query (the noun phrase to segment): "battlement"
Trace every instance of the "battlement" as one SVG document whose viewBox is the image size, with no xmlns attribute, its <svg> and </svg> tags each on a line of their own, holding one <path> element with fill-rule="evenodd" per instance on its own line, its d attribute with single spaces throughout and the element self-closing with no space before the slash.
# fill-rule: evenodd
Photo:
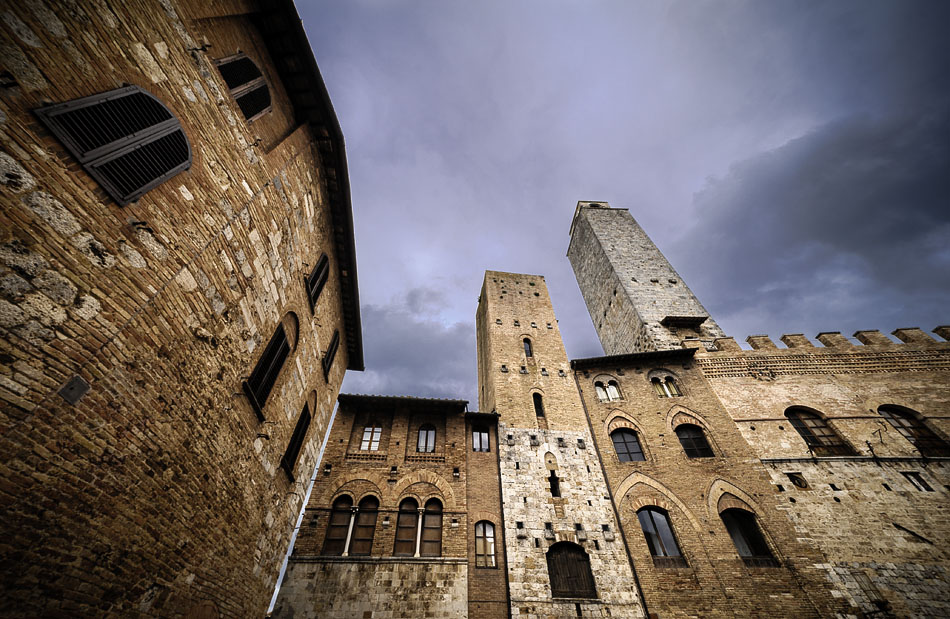
<svg viewBox="0 0 950 619">
<path fill-rule="evenodd" d="M 837 331 L 819 333 L 814 337 L 821 343 L 820 348 L 803 334 L 783 334 L 780 339 L 786 348 L 781 348 L 767 335 L 750 335 L 745 339 L 753 351 L 774 351 L 772 350 L 830 348 L 839 349 L 872 347 L 897 347 L 903 344 L 916 345 L 944 344 L 950 341 L 950 326 L 942 325 L 934 328 L 932 332 L 939 336 L 940 340 L 934 338 L 918 327 L 898 328 L 890 333 L 900 341 L 895 341 L 878 330 L 860 330 L 851 335 L 861 343 L 857 345 Z M 737 352 L 745 350 L 731 336 L 714 339 L 715 349 L 709 352 Z"/>
</svg>

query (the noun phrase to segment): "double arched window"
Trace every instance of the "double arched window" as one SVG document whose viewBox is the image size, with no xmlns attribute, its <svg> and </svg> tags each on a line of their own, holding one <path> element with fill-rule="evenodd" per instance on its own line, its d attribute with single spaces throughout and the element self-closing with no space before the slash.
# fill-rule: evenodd
<svg viewBox="0 0 950 619">
<path fill-rule="evenodd" d="M 610 436 L 613 442 L 618 458 L 621 462 L 638 461 L 644 461 L 645 457 L 636 433 L 634 430 L 627 428 L 620 428 L 611 432 Z"/>
<path fill-rule="evenodd" d="M 353 502 L 351 497 L 344 495 L 334 501 L 331 511 L 330 518 L 327 528 L 323 550 L 323 555 L 362 556 L 367 556 L 371 554 L 379 505 L 378 499 L 372 495 L 363 498 L 356 509 L 352 508 Z"/>
<path fill-rule="evenodd" d="M 426 424 L 421 426 L 418 433 L 417 448 L 417 452 L 424 453 L 431 453 L 435 451 L 436 428 L 430 424 Z"/>
<path fill-rule="evenodd" d="M 791 407 L 785 411 L 785 415 L 806 443 L 812 453 L 816 456 L 854 456 L 855 452 L 834 430 L 829 427 L 825 419 L 819 414 L 800 407 Z"/>
<path fill-rule="evenodd" d="M 406 498 L 400 503 L 395 536 L 394 555 L 399 556 L 441 556 L 441 548 L 443 511 L 441 502 L 434 498 L 426 502 L 424 510 L 419 510 L 417 502 L 411 498 Z"/>
<path fill-rule="evenodd" d="M 694 424 L 684 423 L 677 426 L 674 430 L 688 458 L 699 458 L 714 457 L 714 453 L 701 427 Z"/>
<path fill-rule="evenodd" d="M 663 378 L 657 377 L 652 377 L 651 382 L 658 396 L 663 397 L 677 397 L 683 395 L 675 379 L 671 376 L 667 376 Z"/>
<path fill-rule="evenodd" d="M 617 381 L 615 380 L 609 380 L 605 383 L 601 381 L 595 382 L 595 389 L 598 399 L 603 402 L 621 400 L 622 398 Z"/>
<path fill-rule="evenodd" d="M 686 567 L 687 563 L 683 557 L 674 534 L 667 512 L 657 507 L 649 506 L 638 510 L 637 515 L 654 563 L 655 567 Z"/>
<path fill-rule="evenodd" d="M 495 539 L 494 526 L 490 521 L 481 521 L 475 524 L 475 547 L 476 567 L 495 568 L 496 566 Z"/>
<path fill-rule="evenodd" d="M 930 457 L 950 457 L 950 446 L 928 427 L 927 427 L 915 411 L 893 405 L 885 405 L 878 408 L 879 414 L 883 417 L 903 436 L 915 446 L 922 455 Z"/>
<path fill-rule="evenodd" d="M 730 508 L 722 511 L 720 515 L 733 541 L 739 555 L 748 567 L 777 567 L 778 565 L 756 521 L 754 514 L 745 510 L 737 508 Z"/>
<path fill-rule="evenodd" d="M 596 598 L 597 594 L 589 557 L 582 547 L 570 542 L 559 542 L 552 545 L 549 549 L 546 556 L 552 594 L 556 598 Z"/>
</svg>

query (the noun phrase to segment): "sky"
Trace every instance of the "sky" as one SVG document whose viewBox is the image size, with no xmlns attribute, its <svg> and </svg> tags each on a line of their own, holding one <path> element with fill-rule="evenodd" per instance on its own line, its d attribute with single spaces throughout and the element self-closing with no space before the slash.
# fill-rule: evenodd
<svg viewBox="0 0 950 619">
<path fill-rule="evenodd" d="M 468 399 L 476 410 L 475 310 L 484 272 L 488 269 L 545 275 L 570 359 L 603 355 L 566 256 L 569 227 L 577 200 L 596 200 L 629 209 L 726 333 L 742 343 L 749 334 L 815 334 L 919 326 L 927 331 L 950 322 L 950 36 L 950 4 L 941 0 L 604 2 L 592 1 L 298 0 L 298 8 L 345 135 L 354 216 L 366 371 L 347 373 L 343 392 Z"/>
</svg>

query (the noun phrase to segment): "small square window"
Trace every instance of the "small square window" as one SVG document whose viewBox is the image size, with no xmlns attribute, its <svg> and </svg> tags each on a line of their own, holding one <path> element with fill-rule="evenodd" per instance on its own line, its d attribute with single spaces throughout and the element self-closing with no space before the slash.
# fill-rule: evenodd
<svg viewBox="0 0 950 619">
<path fill-rule="evenodd" d="M 918 472 L 900 472 L 917 490 L 922 491 L 933 492 L 933 488 L 926 482 Z"/>
</svg>

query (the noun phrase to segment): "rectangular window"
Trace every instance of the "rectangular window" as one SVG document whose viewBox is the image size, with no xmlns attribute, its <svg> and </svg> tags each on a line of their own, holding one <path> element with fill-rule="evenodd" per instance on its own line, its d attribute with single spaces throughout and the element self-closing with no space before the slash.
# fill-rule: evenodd
<svg viewBox="0 0 950 619">
<path fill-rule="evenodd" d="M 381 427 L 368 426 L 364 428 L 360 449 L 364 451 L 377 451 L 379 448 L 381 433 Z"/>
<path fill-rule="evenodd" d="M 926 482 L 918 472 L 903 472 L 901 473 L 917 490 L 922 491 L 933 492 L 933 488 Z"/>
<path fill-rule="evenodd" d="M 483 427 L 475 427 L 473 430 L 473 451 L 478 452 L 490 452 L 489 435 L 488 430 Z"/>
<path fill-rule="evenodd" d="M 305 287 L 307 294 L 311 312 L 313 314 L 319 297 L 328 279 L 329 271 L 329 261 L 327 255 L 323 254 L 317 263 L 310 275 L 305 278 Z"/>
<path fill-rule="evenodd" d="M 259 419 L 264 421 L 263 407 L 266 400 L 274 386 L 279 373 L 290 352 L 290 346 L 283 325 L 279 325 L 260 358 L 249 378 L 243 382 L 243 389 Z"/>
<path fill-rule="evenodd" d="M 339 330 L 336 330 L 328 346 L 322 361 L 323 371 L 325 379 L 327 381 L 339 344 Z"/>
<path fill-rule="evenodd" d="M 311 415 L 309 411 L 309 406 L 305 404 L 302 412 L 295 427 L 286 451 L 281 461 L 281 465 L 292 482 L 295 478 L 293 472 L 311 420 Z"/>
</svg>

